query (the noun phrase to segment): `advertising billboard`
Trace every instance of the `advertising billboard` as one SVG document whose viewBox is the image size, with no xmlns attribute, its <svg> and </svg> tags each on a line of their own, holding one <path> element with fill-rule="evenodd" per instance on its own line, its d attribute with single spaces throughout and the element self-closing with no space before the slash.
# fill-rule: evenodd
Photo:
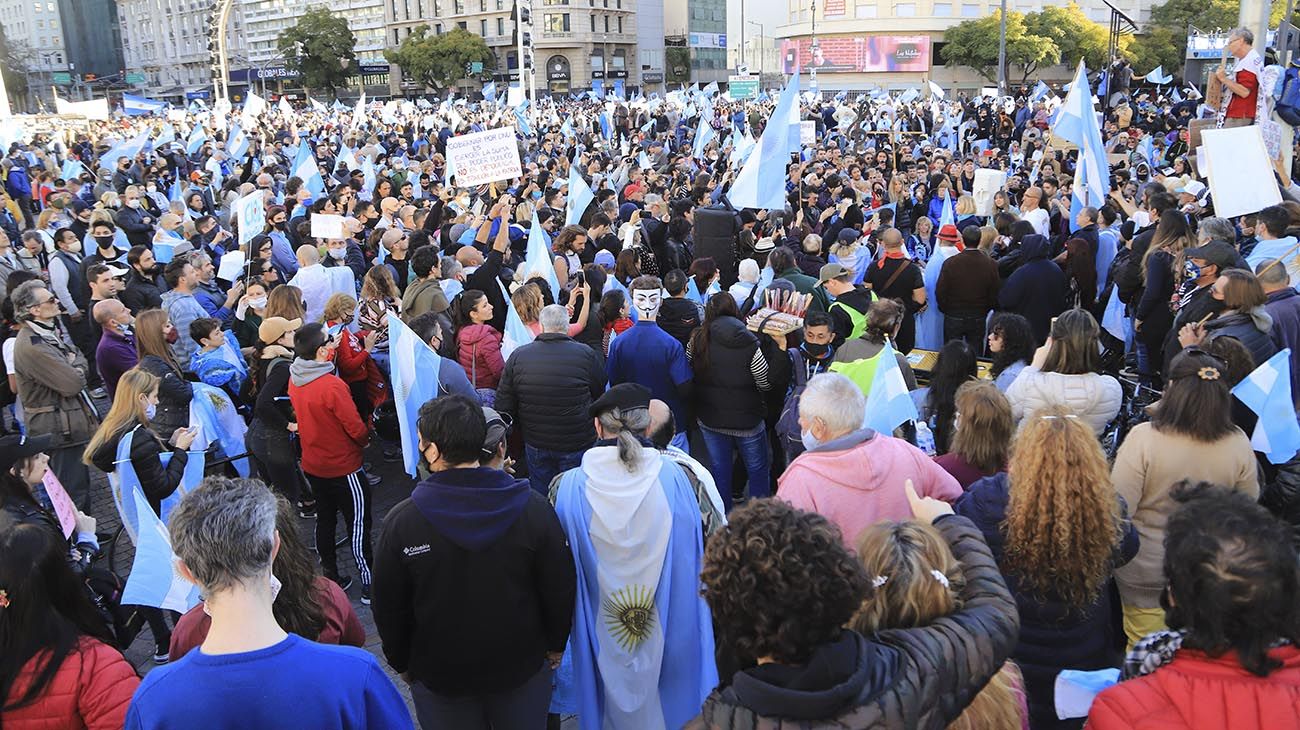
<svg viewBox="0 0 1300 730">
<path fill-rule="evenodd" d="M 792 74 L 797 67 L 806 73 L 815 67 L 819 73 L 852 72 L 929 72 L 931 62 L 931 41 L 928 35 L 905 36 L 880 35 L 872 36 L 818 37 L 818 46 L 815 54 L 810 38 L 783 39 L 781 49 L 784 74 Z"/>
</svg>

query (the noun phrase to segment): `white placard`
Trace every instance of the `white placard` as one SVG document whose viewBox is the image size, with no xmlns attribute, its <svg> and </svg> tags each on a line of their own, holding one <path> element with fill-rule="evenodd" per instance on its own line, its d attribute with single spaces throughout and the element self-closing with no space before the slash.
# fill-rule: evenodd
<svg viewBox="0 0 1300 730">
<path fill-rule="evenodd" d="M 975 177 L 972 189 L 972 196 L 975 202 L 977 215 L 988 216 L 993 214 L 993 206 L 994 194 L 1004 186 L 1007 175 L 1006 171 L 980 168 L 975 170 Z"/>
<path fill-rule="evenodd" d="M 338 215 L 320 214 L 312 214 L 310 233 L 312 237 L 322 240 L 341 239 L 345 238 L 344 229 L 344 218 Z"/>
<path fill-rule="evenodd" d="M 244 246 L 254 237 L 264 232 L 266 227 L 266 212 L 264 202 L 264 193 L 259 190 L 238 199 L 234 206 L 235 219 L 238 223 L 239 246 Z"/>
<path fill-rule="evenodd" d="M 234 282 L 240 277 L 247 259 L 244 251 L 240 250 L 234 250 L 225 253 L 221 258 L 220 265 L 216 275 L 218 279 L 230 282 Z"/>
<path fill-rule="evenodd" d="M 184 109 L 170 109 L 167 113 L 167 117 L 170 122 L 184 122 L 188 115 L 188 112 Z"/>
<path fill-rule="evenodd" d="M 517 177 L 523 174 L 514 129 L 509 126 L 495 129 L 447 138 L 446 151 L 450 167 L 454 167 L 457 186 L 470 187 Z"/>
<path fill-rule="evenodd" d="M 1207 166 L 1206 172 L 1215 212 L 1220 217 L 1229 218 L 1258 211 L 1266 207 L 1279 204 L 1281 199 L 1259 125 L 1203 131 L 1202 138 Z"/>
<path fill-rule="evenodd" d="M 800 120 L 800 144 L 804 146 L 815 145 L 816 141 L 816 124 L 815 120 Z"/>
</svg>

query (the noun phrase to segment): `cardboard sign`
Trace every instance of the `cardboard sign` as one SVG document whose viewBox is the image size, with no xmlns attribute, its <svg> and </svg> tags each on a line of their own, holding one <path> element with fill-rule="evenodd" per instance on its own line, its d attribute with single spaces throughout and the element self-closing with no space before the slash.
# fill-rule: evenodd
<svg viewBox="0 0 1300 730">
<path fill-rule="evenodd" d="M 1006 181 L 1007 173 L 1003 170 L 997 170 L 980 168 L 975 170 L 975 177 L 972 189 L 972 196 L 975 202 L 977 215 L 988 216 L 993 214 L 993 208 L 994 194 L 1003 187 Z"/>
<path fill-rule="evenodd" d="M 260 189 L 238 199 L 233 206 L 234 217 L 238 224 L 238 238 L 240 246 L 244 246 L 254 237 L 264 232 L 266 225 L 266 212 L 264 202 L 264 194 Z"/>
<path fill-rule="evenodd" d="M 1258 211 L 1281 202 L 1281 196 L 1276 184 L 1272 166 L 1259 125 L 1202 131 L 1207 168 L 1204 172 L 1207 176 L 1216 214 L 1226 219 Z"/>
<path fill-rule="evenodd" d="M 53 507 L 65 537 L 70 537 L 75 529 L 77 511 L 70 497 L 58 479 L 53 470 L 47 470 L 42 480 L 45 491 Z"/>
<path fill-rule="evenodd" d="M 313 238 L 324 240 L 345 238 L 344 229 L 344 220 L 342 216 L 325 214 L 312 214 L 310 233 Z"/>
<path fill-rule="evenodd" d="M 446 149 L 449 166 L 455 168 L 457 185 L 461 187 L 471 187 L 522 176 L 522 168 L 514 130 L 511 126 L 447 138 Z"/>
<path fill-rule="evenodd" d="M 804 146 L 816 145 L 816 124 L 815 120 L 803 120 L 799 122 L 800 126 L 800 144 Z"/>
</svg>

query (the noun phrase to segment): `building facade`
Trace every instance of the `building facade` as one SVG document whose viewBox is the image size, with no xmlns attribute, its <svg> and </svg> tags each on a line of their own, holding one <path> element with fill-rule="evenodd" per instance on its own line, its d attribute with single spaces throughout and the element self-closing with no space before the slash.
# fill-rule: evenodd
<svg viewBox="0 0 1300 730">
<path fill-rule="evenodd" d="M 665 0 L 664 5 L 664 17 L 665 33 L 669 45 L 688 48 L 690 64 L 688 81 L 692 83 L 707 83 L 713 81 L 725 81 L 735 66 L 729 67 L 728 54 L 727 0 Z"/>
<path fill-rule="evenodd" d="M 15 98 L 16 111 L 37 112 L 43 107 L 52 111 L 54 107 L 52 86 L 71 73 L 59 0 L 0 0 L 0 23 L 17 59 L 21 59 L 26 67 L 27 96 Z"/>
<path fill-rule="evenodd" d="M 822 91 L 915 87 L 923 75 L 948 90 L 972 91 L 992 84 L 971 68 L 943 65 L 942 56 L 944 31 L 961 22 L 995 13 L 1001 5 L 995 0 L 820 0 L 814 19 L 811 0 L 787 0 L 784 23 L 775 28 L 781 72 L 790 73 L 797 67 L 808 73 L 815 69 L 817 88 Z M 1114 6 L 1140 26 L 1149 20 L 1151 4 L 1140 0 L 1116 0 Z M 1103 0 L 1077 0 L 1087 17 L 1108 26 L 1111 11 Z M 1058 3 L 1041 0 L 1007 0 L 1007 11 L 1029 13 Z M 1073 68 L 1056 67 L 1039 71 L 1050 80 L 1068 80 L 1073 73 Z M 1018 81 L 1013 68 L 1011 83 Z M 811 79 L 805 79 L 805 86 L 810 88 Z"/>
<path fill-rule="evenodd" d="M 117 13 L 117 0 L 58 0 L 70 71 L 76 75 L 94 74 L 97 78 L 119 73 L 123 70 L 122 36 Z"/>
<path fill-rule="evenodd" d="M 237 96 L 250 89 L 273 96 L 282 92 L 295 96 L 301 88 L 294 73 L 288 70 L 278 46 L 279 35 L 296 24 L 301 16 L 311 7 L 323 5 L 335 15 L 345 19 L 356 40 L 355 51 L 358 67 L 348 90 L 339 90 L 339 95 L 345 97 L 358 96 L 363 89 L 372 96 L 388 92 L 389 78 L 389 63 L 383 58 L 383 52 L 390 44 L 386 29 L 386 0 L 329 0 L 323 3 L 318 0 L 237 0 L 244 29 L 244 52 L 242 58 L 230 60 L 232 96 Z M 388 0 L 395 5 L 402 0 Z M 408 5 L 420 0 L 407 0 Z"/>
<path fill-rule="evenodd" d="M 211 91 L 212 75 L 208 28 L 214 4 L 211 0 L 118 0 L 118 16 L 127 85 L 135 92 L 161 100 L 179 101 Z M 245 31 L 239 5 L 236 1 L 227 27 L 228 53 L 232 69 L 247 56 L 244 43 Z"/>
<path fill-rule="evenodd" d="M 513 0 L 391 0 L 385 7 L 385 42 L 387 47 L 395 48 L 418 28 L 428 26 L 430 35 L 439 35 L 458 27 L 482 37 L 496 58 L 496 71 L 504 75 L 507 69 L 517 72 L 517 48 L 514 34 L 515 20 Z M 420 84 L 402 74 L 398 66 L 393 64 L 389 87 L 392 94 L 419 94 L 423 92 Z"/>
</svg>

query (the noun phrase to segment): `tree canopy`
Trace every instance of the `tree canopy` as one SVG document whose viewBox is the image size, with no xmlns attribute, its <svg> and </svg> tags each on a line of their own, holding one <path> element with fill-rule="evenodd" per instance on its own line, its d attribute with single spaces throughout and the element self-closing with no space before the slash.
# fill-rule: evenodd
<svg viewBox="0 0 1300 730">
<path fill-rule="evenodd" d="M 970 67 L 992 82 L 997 80 L 1001 15 L 999 11 L 984 17 L 965 21 L 949 28 L 944 35 L 945 44 L 942 53 L 945 62 Z M 1026 15 L 1015 11 L 1007 13 L 1006 42 L 1006 58 L 1008 65 L 1020 67 L 1023 73 L 1022 82 L 1029 79 L 1040 66 L 1049 66 L 1061 61 L 1061 51 L 1052 39 L 1031 31 Z"/>
<path fill-rule="evenodd" d="M 28 68 L 28 50 L 22 42 L 12 41 L 7 37 L 3 25 L 0 25 L 0 69 L 3 73 L 5 85 L 8 93 L 16 97 L 21 97 L 27 93 L 27 83 L 26 72 Z"/>
<path fill-rule="evenodd" d="M 355 67 L 356 57 L 355 52 L 356 40 L 345 19 L 320 6 L 315 6 L 304 12 L 295 25 L 281 32 L 276 45 L 284 55 L 286 68 L 300 72 L 305 87 L 332 91 L 345 85 Z"/>
<path fill-rule="evenodd" d="M 472 76 L 467 68 L 474 62 L 482 62 L 486 74 L 494 66 L 494 56 L 482 38 L 459 27 L 438 35 L 432 35 L 428 25 L 416 28 L 397 48 L 385 51 L 385 58 L 427 87 L 444 88 L 453 84 L 459 79 Z"/>
</svg>

